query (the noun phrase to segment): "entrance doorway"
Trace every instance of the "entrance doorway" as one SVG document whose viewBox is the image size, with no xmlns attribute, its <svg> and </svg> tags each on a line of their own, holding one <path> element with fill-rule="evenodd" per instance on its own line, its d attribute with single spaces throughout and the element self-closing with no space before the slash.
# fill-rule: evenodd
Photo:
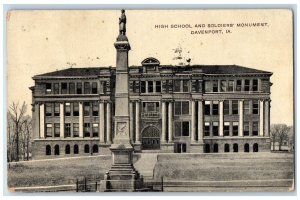
<svg viewBox="0 0 300 200">
<path fill-rule="evenodd" d="M 160 133 L 159 129 L 154 126 L 148 126 L 150 127 L 146 127 L 142 132 L 142 149 L 145 150 L 151 150 L 160 149 Z"/>
<path fill-rule="evenodd" d="M 177 143 L 176 145 L 175 152 L 178 153 L 186 153 L 186 144 L 184 143 Z"/>
</svg>

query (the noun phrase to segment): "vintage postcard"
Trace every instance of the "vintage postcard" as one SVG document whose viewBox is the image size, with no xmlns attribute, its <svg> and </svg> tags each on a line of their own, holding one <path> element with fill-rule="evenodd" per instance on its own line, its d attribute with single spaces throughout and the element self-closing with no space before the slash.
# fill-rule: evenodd
<svg viewBox="0 0 300 200">
<path fill-rule="evenodd" d="M 7 37 L 7 184 L 9 192 L 283 192 L 294 191 L 295 168 L 294 164 L 293 39 L 293 11 L 286 9 L 205 9 L 182 10 L 9 10 L 6 17 Z"/>
</svg>

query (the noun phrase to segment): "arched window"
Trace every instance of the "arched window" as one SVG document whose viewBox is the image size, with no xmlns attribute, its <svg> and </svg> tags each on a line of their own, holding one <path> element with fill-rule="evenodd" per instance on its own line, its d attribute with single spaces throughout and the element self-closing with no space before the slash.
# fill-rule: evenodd
<svg viewBox="0 0 300 200">
<path fill-rule="evenodd" d="M 213 152 L 216 153 L 218 152 L 218 144 L 214 144 L 213 147 Z"/>
<path fill-rule="evenodd" d="M 259 150 L 258 144 L 256 143 L 254 143 L 253 146 L 253 152 L 258 152 Z"/>
<path fill-rule="evenodd" d="M 226 143 L 224 146 L 224 152 L 230 152 L 230 148 L 229 144 Z"/>
<path fill-rule="evenodd" d="M 74 147 L 74 154 L 78 154 L 79 153 L 79 149 L 77 144 L 75 144 Z"/>
<path fill-rule="evenodd" d="M 65 148 L 65 154 L 70 154 L 70 145 L 68 143 Z"/>
<path fill-rule="evenodd" d="M 98 153 L 98 145 L 96 144 L 94 145 L 93 146 L 93 153 Z"/>
<path fill-rule="evenodd" d="M 210 153 L 210 145 L 209 144 L 205 144 L 205 145 L 204 149 L 205 147 L 204 152 L 206 153 Z"/>
<path fill-rule="evenodd" d="M 55 147 L 55 155 L 60 155 L 59 145 L 56 144 Z"/>
<path fill-rule="evenodd" d="M 46 155 L 51 155 L 51 146 L 50 145 L 46 145 Z"/>
<path fill-rule="evenodd" d="M 233 152 L 238 152 L 238 145 L 239 144 L 235 143 L 233 145 Z"/>
<path fill-rule="evenodd" d="M 244 152 L 249 152 L 249 144 L 247 142 L 244 146 Z"/>
<path fill-rule="evenodd" d="M 90 148 L 88 144 L 87 143 L 84 147 L 84 153 L 89 153 L 90 152 Z"/>
</svg>

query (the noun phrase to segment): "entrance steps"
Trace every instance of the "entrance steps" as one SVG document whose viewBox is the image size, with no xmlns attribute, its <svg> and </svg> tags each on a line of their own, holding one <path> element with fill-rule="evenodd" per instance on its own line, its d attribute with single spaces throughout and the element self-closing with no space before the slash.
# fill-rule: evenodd
<svg viewBox="0 0 300 200">
<path fill-rule="evenodd" d="M 145 153 L 138 153 L 134 154 L 137 155 L 138 159 L 134 164 L 135 169 L 142 175 L 143 175 L 144 179 L 152 179 L 153 177 L 153 171 L 157 161 L 157 157 L 158 153 L 148 153 L 148 151 L 145 155 Z"/>
</svg>

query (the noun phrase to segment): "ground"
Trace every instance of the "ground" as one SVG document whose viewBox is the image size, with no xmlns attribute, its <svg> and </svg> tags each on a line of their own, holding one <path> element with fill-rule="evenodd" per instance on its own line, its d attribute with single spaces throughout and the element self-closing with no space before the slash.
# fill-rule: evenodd
<svg viewBox="0 0 300 200">
<path fill-rule="evenodd" d="M 160 181 L 163 176 L 165 191 L 288 191 L 293 188 L 294 168 L 294 158 L 292 153 L 244 153 L 236 154 L 232 153 L 226 154 L 135 154 L 134 165 L 145 178 L 146 181 L 151 180 Z M 8 167 L 8 184 L 9 188 L 37 186 L 74 185 L 77 179 L 81 179 L 86 176 L 89 181 L 94 181 L 102 179 L 105 172 L 111 167 L 111 156 L 91 156 L 89 157 L 66 158 L 51 160 L 46 160 L 12 163 Z"/>
</svg>

